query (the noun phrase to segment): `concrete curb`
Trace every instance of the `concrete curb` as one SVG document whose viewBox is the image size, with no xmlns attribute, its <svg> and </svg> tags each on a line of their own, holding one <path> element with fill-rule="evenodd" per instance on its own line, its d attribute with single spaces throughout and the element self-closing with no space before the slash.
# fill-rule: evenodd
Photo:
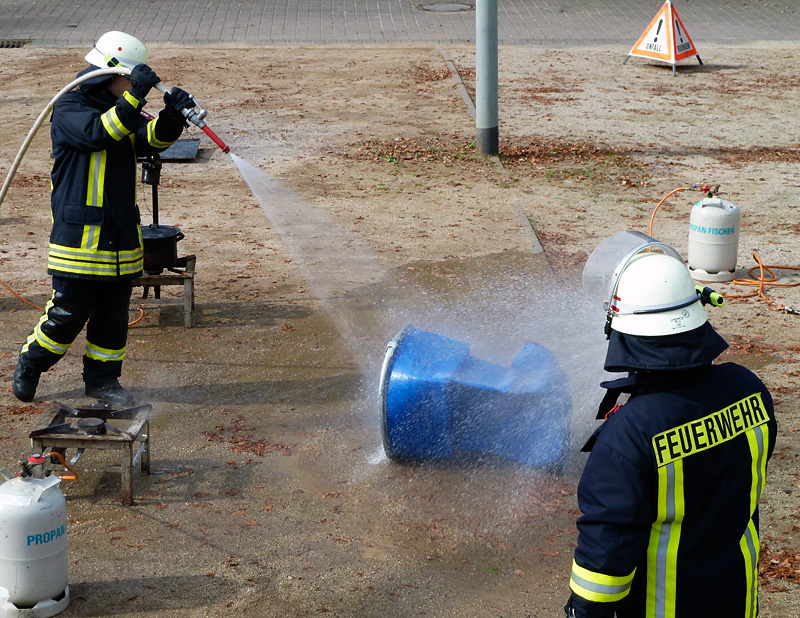
<svg viewBox="0 0 800 618">
<path fill-rule="evenodd" d="M 448 68 L 460 94 L 465 103 L 468 112 L 474 123 L 476 116 L 476 111 L 475 104 L 470 95 L 459 73 L 456 65 L 452 60 L 448 58 L 444 50 L 440 49 L 438 51 L 443 58 Z M 540 241 L 530 220 L 522 205 L 516 202 L 511 205 L 517 214 L 523 227 L 523 231 L 528 238 L 530 243 L 531 249 L 534 254 L 545 253 Z M 488 158 L 501 173 L 507 175 L 507 171 L 499 156 L 495 155 L 489 155 Z"/>
</svg>

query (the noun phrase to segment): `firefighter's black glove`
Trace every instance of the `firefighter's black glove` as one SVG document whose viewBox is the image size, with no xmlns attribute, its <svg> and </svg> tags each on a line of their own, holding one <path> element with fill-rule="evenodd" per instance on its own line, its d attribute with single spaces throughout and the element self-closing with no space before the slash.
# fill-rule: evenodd
<svg viewBox="0 0 800 618">
<path fill-rule="evenodd" d="M 614 618 L 615 612 L 614 603 L 595 603 L 577 598 L 575 594 L 572 594 L 564 608 L 566 618 Z"/>
<path fill-rule="evenodd" d="M 182 112 L 185 109 L 192 109 L 195 107 L 193 99 L 189 93 L 184 90 L 174 86 L 171 91 L 164 94 L 164 104 L 171 118 L 181 121 L 184 126 L 189 126 Z"/>
<path fill-rule="evenodd" d="M 137 99 L 141 100 L 145 98 L 153 87 L 161 81 L 157 74 L 146 64 L 140 63 L 133 68 L 130 75 L 131 87 L 131 92 Z"/>
</svg>

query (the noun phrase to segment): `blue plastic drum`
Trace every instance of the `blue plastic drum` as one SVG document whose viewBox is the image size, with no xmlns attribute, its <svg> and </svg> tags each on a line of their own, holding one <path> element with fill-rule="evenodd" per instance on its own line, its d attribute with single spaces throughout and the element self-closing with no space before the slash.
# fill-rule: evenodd
<svg viewBox="0 0 800 618">
<path fill-rule="evenodd" d="M 570 422 L 570 403 L 565 375 L 549 350 L 535 343 L 526 343 L 508 368 L 470 357 L 468 344 L 433 333 L 419 330 L 409 324 L 387 346 L 381 377 L 380 390 L 383 442 L 387 456 L 393 460 L 449 459 L 468 453 L 489 453 L 530 466 L 559 469 L 564 466 L 569 448 Z"/>
</svg>

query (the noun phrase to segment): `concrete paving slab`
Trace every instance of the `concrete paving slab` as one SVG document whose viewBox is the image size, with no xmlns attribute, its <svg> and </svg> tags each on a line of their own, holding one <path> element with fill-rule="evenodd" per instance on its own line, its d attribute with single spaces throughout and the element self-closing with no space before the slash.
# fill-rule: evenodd
<svg viewBox="0 0 800 618">
<path fill-rule="evenodd" d="M 99 34 L 113 28 L 133 33 L 149 43 L 194 45 L 261 46 L 312 44 L 378 45 L 408 43 L 458 44 L 475 41 L 475 0 L 455 2 L 408 0 L 243 0 L 236 2 L 192 3 L 184 0 L 132 3 L 115 0 L 100 0 L 90 3 L 2 0 L 0 4 L 0 42 L 23 40 L 39 47 L 91 46 Z M 565 47 L 587 45 L 632 45 L 658 11 L 661 3 L 636 0 L 573 1 L 561 0 L 503 0 L 498 3 L 498 32 L 501 45 L 535 45 Z M 799 45 L 800 7 L 792 2 L 755 3 L 742 1 L 708 0 L 702 3 L 673 2 L 695 44 L 744 45 Z"/>
</svg>

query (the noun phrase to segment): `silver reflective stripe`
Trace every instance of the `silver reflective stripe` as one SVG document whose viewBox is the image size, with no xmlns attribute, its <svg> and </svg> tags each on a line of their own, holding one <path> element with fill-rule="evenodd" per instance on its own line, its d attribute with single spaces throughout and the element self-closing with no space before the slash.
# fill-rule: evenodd
<svg viewBox="0 0 800 618">
<path fill-rule="evenodd" d="M 93 161 L 92 162 L 91 169 L 93 169 L 93 176 L 90 180 L 90 193 L 88 203 L 88 205 L 95 206 L 99 205 L 100 181 L 100 174 L 102 167 L 102 158 L 103 152 L 99 151 L 92 154 Z"/>
<path fill-rule="evenodd" d="M 760 499 L 763 489 L 764 480 L 762 470 L 763 458 L 765 453 L 763 428 L 760 426 L 756 426 L 753 430 L 758 446 L 758 459 L 755 463 L 755 469 L 757 476 L 756 498 Z"/>
<path fill-rule="evenodd" d="M 96 246 L 97 238 L 99 231 L 99 226 L 93 225 L 87 226 L 87 230 L 86 243 L 88 248 L 92 248 Z"/>
<path fill-rule="evenodd" d="M 758 570 L 757 566 L 759 549 L 758 544 L 758 538 L 753 536 L 754 527 L 749 526 L 745 531 L 744 538 L 752 567 L 751 583 L 749 593 L 750 598 L 748 618 L 755 618 L 758 604 L 757 602 Z M 756 493 L 755 496 L 756 504 L 762 494 L 764 484 L 763 471 L 763 466 L 765 454 L 764 435 L 764 428 L 761 426 L 757 426 L 752 429 L 757 447 L 757 456 L 753 462 L 753 469 Z"/>
<path fill-rule="evenodd" d="M 657 551 L 656 568 L 655 618 L 666 618 L 666 593 L 667 564 L 670 535 L 676 512 L 675 505 L 675 462 L 665 465 L 667 479 L 665 513 L 665 519 L 661 524 Z"/>
<path fill-rule="evenodd" d="M 609 595 L 622 593 L 630 589 L 631 583 L 616 585 L 605 585 L 592 582 L 575 574 L 574 570 L 571 575 L 571 576 L 574 581 L 582 587 L 592 592 L 600 594 Z"/>
<path fill-rule="evenodd" d="M 638 305 L 631 303 L 627 303 L 612 298 L 612 315 L 626 315 L 633 314 L 637 315 L 641 314 L 658 313 L 685 307 L 699 301 L 699 295 L 695 292 L 694 294 L 681 300 L 659 305 Z"/>
<path fill-rule="evenodd" d="M 118 350 L 110 350 L 99 347 L 87 341 L 85 348 L 85 355 L 96 360 L 107 361 L 120 361 L 124 359 L 125 353 L 125 348 Z"/>
<path fill-rule="evenodd" d="M 50 254 L 56 258 L 70 259 L 81 258 L 102 263 L 115 264 L 115 260 L 116 253 L 108 251 L 103 252 L 99 251 L 93 251 L 86 249 L 82 249 L 62 248 L 58 246 L 51 245 L 50 250 Z"/>
<path fill-rule="evenodd" d="M 757 605 L 757 601 L 756 597 L 757 593 L 757 584 L 758 580 L 757 569 L 754 569 L 753 575 L 751 578 L 750 590 L 748 592 L 751 600 L 749 609 L 748 618 L 755 618 L 755 613 Z M 750 528 L 748 527 L 745 531 L 744 537 L 751 560 L 750 565 L 757 565 L 757 556 L 755 544 Z"/>
<path fill-rule="evenodd" d="M 125 137 L 125 133 L 118 127 L 116 123 L 118 122 L 116 115 L 112 114 L 114 110 L 115 109 L 110 110 L 103 115 L 106 120 L 105 126 L 109 132 L 117 136 L 116 139 L 120 140 Z"/>
</svg>

